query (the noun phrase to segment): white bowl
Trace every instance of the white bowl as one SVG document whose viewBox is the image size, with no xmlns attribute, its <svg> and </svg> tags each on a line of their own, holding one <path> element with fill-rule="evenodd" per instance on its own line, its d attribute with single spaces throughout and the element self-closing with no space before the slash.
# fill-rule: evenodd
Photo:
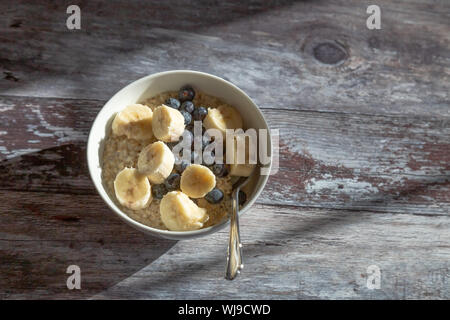
<svg viewBox="0 0 450 320">
<path fill-rule="evenodd" d="M 121 110 L 129 104 L 141 102 L 157 94 L 168 91 L 177 91 L 184 85 L 189 84 L 198 90 L 221 99 L 238 109 L 243 118 L 245 128 L 268 129 L 268 154 L 271 159 L 272 149 L 269 129 L 262 113 L 252 100 L 240 89 L 231 83 L 221 78 L 205 73 L 186 70 L 176 70 L 153 74 L 142 78 L 128 85 L 115 94 L 102 108 L 94 121 L 90 131 L 87 147 L 87 158 L 90 175 L 99 194 L 110 208 L 125 222 L 135 228 L 148 234 L 169 239 L 180 240 L 198 237 L 213 233 L 227 226 L 229 221 L 199 230 L 178 232 L 157 229 L 145 225 L 132 219 L 117 206 L 108 196 L 101 179 L 102 172 L 100 160 L 102 156 L 104 139 L 109 130 L 114 114 Z M 251 206 L 262 191 L 268 179 L 268 175 L 260 175 L 259 170 L 255 170 L 252 180 L 254 186 L 248 195 L 246 205 L 240 210 L 240 214 L 245 213 Z M 263 167 L 270 169 L 271 162 Z"/>
</svg>

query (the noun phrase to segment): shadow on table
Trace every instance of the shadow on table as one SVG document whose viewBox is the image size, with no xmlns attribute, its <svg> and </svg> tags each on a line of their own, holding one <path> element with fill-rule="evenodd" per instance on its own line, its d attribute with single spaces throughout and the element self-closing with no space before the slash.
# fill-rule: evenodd
<svg viewBox="0 0 450 320">
<path fill-rule="evenodd" d="M 171 248 L 177 241 L 153 238 L 135 230 L 121 221 L 106 205 L 96 193 L 87 174 L 83 147 L 71 144 L 60 146 L 6 160 L 0 161 L 0 192 L 2 200 L 0 222 L 0 298 L 47 298 L 51 299 L 64 298 L 87 298 L 104 290 L 130 276 L 151 263 Z M 66 272 L 68 265 L 78 265 L 81 270 L 81 290 L 68 290 L 66 284 L 67 278 L 71 275 Z"/>
<path fill-rule="evenodd" d="M 66 30 L 65 22 L 67 5 L 61 4 L 29 3 L 16 9 L 17 18 L 12 14 L 6 17 L 9 44 L 5 54 L 0 53 L 0 59 L 5 70 L 2 75 L 14 90 L 24 86 L 33 86 L 27 78 L 29 74 L 36 74 L 37 69 L 44 76 L 32 77 L 34 83 L 47 81 L 51 85 L 60 79 L 67 80 L 74 74 L 83 76 L 74 79 L 70 88 L 66 88 L 65 96 L 78 96 L 87 91 L 104 86 L 104 79 L 99 75 L 108 73 L 120 61 L 128 61 L 140 57 L 135 62 L 141 71 L 128 70 L 128 73 L 136 75 L 126 81 L 164 69 L 182 69 L 187 67 L 205 71 L 204 65 L 197 63 L 192 59 L 185 63 L 177 58 L 173 59 L 172 65 L 151 64 L 150 68 L 141 64 L 152 52 L 152 49 L 163 44 L 168 47 L 174 47 L 175 42 L 182 42 L 189 39 L 189 35 L 206 33 L 208 29 L 242 20 L 292 5 L 298 2 L 309 2 L 298 0 L 258 0 L 248 3 L 235 1 L 216 1 L 212 3 L 200 0 L 193 0 L 184 5 L 155 1 L 129 1 L 112 5 L 106 2 L 91 3 L 87 2 L 80 4 L 82 25 L 81 30 L 72 30 L 61 36 Z M 23 45 L 24 41 L 31 41 L 37 36 L 44 45 L 38 46 L 30 45 L 24 50 Z M 26 50 L 26 56 L 21 58 L 12 58 L 10 52 Z M 125 84 L 117 79 L 117 87 L 111 89 L 111 94 Z M 47 56 L 58 62 L 49 64 Z M 34 19 L 37 15 L 44 24 Z M 205 45 L 211 45 L 206 40 L 204 36 Z M 79 80 L 89 78 L 89 82 Z M 16 37 L 22 41 L 15 42 Z M 132 38 L 129 31 L 134 32 Z M 163 34 L 158 34 L 163 29 Z"/>
<path fill-rule="evenodd" d="M 261 246 L 265 246 L 272 245 L 275 251 L 277 247 L 281 247 L 288 241 L 296 241 L 294 239 L 307 238 L 319 233 L 324 229 L 336 228 L 361 221 L 363 215 L 359 214 L 359 209 L 353 209 L 336 210 L 331 214 L 327 216 L 313 217 L 307 221 L 303 219 L 299 219 L 297 224 L 290 223 L 285 229 L 264 232 L 264 239 L 261 239 L 261 243 L 245 245 L 244 250 L 244 261 L 251 261 L 252 257 L 258 256 L 261 251 Z M 176 283 L 185 283 L 190 280 L 194 279 L 199 279 L 203 274 L 209 270 L 216 270 L 224 267 L 224 253 L 211 252 L 211 254 L 206 261 L 203 260 L 196 262 L 189 261 L 188 265 L 184 268 L 177 268 L 186 272 L 171 272 L 169 277 L 164 277 L 164 273 L 158 272 L 158 278 L 153 278 L 146 280 L 142 280 L 139 284 L 137 291 L 148 288 L 149 293 L 152 289 L 172 287 L 176 287 Z M 412 186 L 406 187 L 400 190 L 394 189 L 400 193 L 394 198 L 397 200 L 407 196 L 423 193 L 425 189 L 434 187 L 437 185 L 449 184 L 450 179 L 431 179 L 416 183 Z M 391 194 L 388 190 L 385 194 L 378 194 L 372 199 L 364 201 L 356 201 L 351 204 L 355 207 L 369 207 L 373 208 L 377 204 L 388 205 L 393 198 Z M 120 288 L 112 289 L 97 298 L 119 298 L 126 294 Z"/>
</svg>

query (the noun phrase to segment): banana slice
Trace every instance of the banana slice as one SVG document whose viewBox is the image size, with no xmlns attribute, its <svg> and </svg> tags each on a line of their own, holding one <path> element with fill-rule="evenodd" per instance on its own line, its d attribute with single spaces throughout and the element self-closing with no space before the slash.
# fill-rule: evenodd
<svg viewBox="0 0 450 320">
<path fill-rule="evenodd" d="M 137 164 L 139 172 L 147 176 L 151 183 L 155 184 L 159 184 L 163 182 L 165 178 L 169 176 L 173 168 L 175 160 L 173 153 L 165 143 L 160 141 L 158 141 L 148 145 L 141 151 L 139 155 Z"/>
<path fill-rule="evenodd" d="M 209 218 L 206 209 L 198 207 L 187 195 L 179 191 L 173 191 L 166 194 L 160 202 L 160 213 L 162 221 L 169 230 L 176 231 L 181 231 L 196 230 L 202 228 L 204 224 Z"/>
<path fill-rule="evenodd" d="M 184 119 L 183 115 L 177 110 L 173 108 L 169 107 L 165 105 L 161 105 L 154 110 L 153 114 L 153 118 L 152 122 L 153 132 L 156 138 L 165 142 L 173 142 L 178 141 L 180 136 L 182 135 L 185 128 Z"/>
<path fill-rule="evenodd" d="M 243 135 L 238 135 L 233 138 L 234 146 L 234 152 L 230 153 L 231 157 L 229 164 L 230 164 L 230 175 L 235 176 L 247 177 L 251 175 L 256 165 L 250 163 L 250 139 Z M 238 156 L 239 152 L 245 152 L 243 159 L 238 160 Z M 245 149 L 238 147 L 240 143 L 245 143 Z M 256 148 L 252 149 L 256 152 Z M 244 159 L 244 163 L 238 163 L 243 161 Z M 227 160 L 228 163 L 228 157 Z"/>
<path fill-rule="evenodd" d="M 118 136 L 125 135 L 130 139 L 143 140 L 150 139 L 153 137 L 152 122 L 153 114 L 152 110 L 148 107 L 144 105 L 140 104 L 134 104 L 128 106 L 117 114 L 114 119 L 112 125 L 112 130 L 113 134 Z"/>
<path fill-rule="evenodd" d="M 114 183 L 115 195 L 120 204 L 133 210 L 137 210 L 145 208 L 149 205 L 152 199 L 151 185 L 146 177 L 138 173 L 137 169 L 133 168 L 125 168 L 117 174 Z"/>
<path fill-rule="evenodd" d="M 180 183 L 180 187 L 183 192 L 192 198 L 202 198 L 215 187 L 216 183 L 215 175 L 213 173 L 210 169 L 202 165 L 192 164 L 185 169 L 182 174 Z"/>
<path fill-rule="evenodd" d="M 208 108 L 208 115 L 204 118 L 203 124 L 206 129 L 216 129 L 220 130 L 225 137 L 225 129 L 237 129 L 243 127 L 243 121 L 241 116 L 239 112 L 234 108 L 226 105 L 222 105 L 216 108 Z"/>
</svg>

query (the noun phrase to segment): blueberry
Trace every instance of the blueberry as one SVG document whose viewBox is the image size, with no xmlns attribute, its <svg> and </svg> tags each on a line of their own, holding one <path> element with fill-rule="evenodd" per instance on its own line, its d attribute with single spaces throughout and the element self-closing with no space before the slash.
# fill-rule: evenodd
<svg viewBox="0 0 450 320">
<path fill-rule="evenodd" d="M 203 150 L 208 146 L 211 140 L 211 138 L 207 135 L 205 134 L 201 136 L 196 136 L 194 139 L 194 146 L 196 142 L 198 144 L 200 144 L 201 142 L 202 150 Z"/>
<path fill-rule="evenodd" d="M 208 166 L 213 164 L 215 160 L 215 154 L 214 150 L 206 152 L 208 151 L 204 150 L 203 153 L 203 165 Z"/>
<path fill-rule="evenodd" d="M 189 147 L 193 144 L 194 140 L 194 136 L 192 132 L 188 130 L 185 129 L 182 136 L 180 138 L 180 142 L 185 140 L 189 143 L 186 143 L 190 146 Z"/>
<path fill-rule="evenodd" d="M 180 101 L 174 98 L 169 98 L 165 101 L 165 105 L 166 105 L 175 109 L 179 109 L 180 107 Z"/>
<path fill-rule="evenodd" d="M 221 202 L 224 197 L 224 193 L 219 189 L 215 188 L 214 189 L 207 194 L 206 194 L 205 198 L 209 203 L 216 204 L 220 202 Z"/>
<path fill-rule="evenodd" d="M 186 129 L 192 132 L 193 134 L 195 130 L 195 122 L 199 120 L 194 120 L 196 121 L 192 121 L 192 123 L 190 125 L 186 126 Z M 201 134 L 203 135 L 206 131 L 205 126 L 204 128 L 202 124 Z"/>
<path fill-rule="evenodd" d="M 186 101 L 181 104 L 181 110 L 184 110 L 190 113 L 192 113 L 194 110 L 194 103 L 193 105 L 192 101 Z"/>
<path fill-rule="evenodd" d="M 211 141 L 211 137 L 207 134 L 204 134 L 202 137 L 202 149 L 204 149 L 209 145 Z"/>
<path fill-rule="evenodd" d="M 238 195 L 239 201 L 239 205 L 243 205 L 246 201 L 247 200 L 247 196 L 246 193 L 241 190 L 240 190 Z"/>
<path fill-rule="evenodd" d="M 194 119 L 194 120 L 201 121 L 205 118 L 208 113 L 208 110 L 204 107 L 196 107 L 192 114 Z"/>
<path fill-rule="evenodd" d="M 216 176 L 221 177 L 226 176 L 228 173 L 228 171 L 225 165 L 226 164 L 214 164 L 211 168 L 212 171 Z"/>
<path fill-rule="evenodd" d="M 179 100 L 182 102 L 187 101 L 191 101 L 193 100 L 195 96 L 195 92 L 193 88 L 189 85 L 185 85 L 187 86 L 182 87 L 179 92 Z"/>
<path fill-rule="evenodd" d="M 192 133 L 194 132 L 194 126 L 195 125 L 191 124 L 187 126 L 184 128 Z"/>
<path fill-rule="evenodd" d="M 181 160 L 178 164 L 175 164 L 175 169 L 180 175 L 190 164 L 189 162 L 185 160 Z"/>
<path fill-rule="evenodd" d="M 152 192 L 155 199 L 159 199 L 159 200 L 163 198 L 163 197 L 168 191 L 165 186 L 164 184 L 155 184 L 157 185 L 152 185 Z"/>
<path fill-rule="evenodd" d="M 190 124 L 192 121 L 192 117 L 190 113 L 184 110 L 182 110 L 181 113 L 183 116 L 185 121 L 184 121 L 186 126 Z"/>
<path fill-rule="evenodd" d="M 191 151 L 191 163 L 198 163 L 196 162 L 200 163 L 200 155 L 195 151 Z"/>
<path fill-rule="evenodd" d="M 180 185 L 180 181 L 181 177 L 180 174 L 176 173 L 173 173 L 169 175 L 164 182 L 164 184 L 168 191 L 171 191 L 179 189 Z"/>
</svg>

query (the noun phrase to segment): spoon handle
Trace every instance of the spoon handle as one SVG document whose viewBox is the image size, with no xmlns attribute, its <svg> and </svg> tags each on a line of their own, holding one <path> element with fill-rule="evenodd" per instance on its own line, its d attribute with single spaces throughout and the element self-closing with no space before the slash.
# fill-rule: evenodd
<svg viewBox="0 0 450 320">
<path fill-rule="evenodd" d="M 230 227 L 229 242 L 227 256 L 227 265 L 225 278 L 229 280 L 233 280 L 240 272 L 243 267 L 242 258 L 242 245 L 240 241 L 239 220 L 239 188 L 237 188 L 233 191 L 232 204 L 232 213 L 230 221 Z"/>
</svg>

